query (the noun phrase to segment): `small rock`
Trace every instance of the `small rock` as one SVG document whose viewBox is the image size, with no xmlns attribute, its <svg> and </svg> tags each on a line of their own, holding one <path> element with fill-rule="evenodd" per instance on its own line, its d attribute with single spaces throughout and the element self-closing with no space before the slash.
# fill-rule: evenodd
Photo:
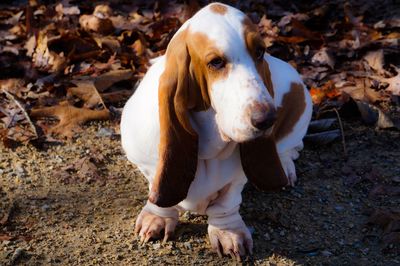
<svg viewBox="0 0 400 266">
<path fill-rule="evenodd" d="M 186 249 L 191 250 L 192 248 L 192 246 L 190 242 L 186 242 L 183 244 Z"/>
<path fill-rule="evenodd" d="M 264 236 L 265 240 L 270 241 L 271 239 L 270 235 L 268 234 L 270 233 L 265 233 Z"/>
<path fill-rule="evenodd" d="M 327 257 L 329 257 L 333 255 L 330 251 L 324 250 L 325 251 L 321 251 L 321 255 Z"/>
<path fill-rule="evenodd" d="M 18 177 L 24 177 L 25 175 L 25 170 L 19 162 L 18 164 L 16 164 L 15 168 L 15 172 Z"/>
<path fill-rule="evenodd" d="M 191 215 L 189 211 L 185 211 L 187 212 L 184 212 L 183 217 L 184 219 L 189 220 L 191 217 Z"/>
<path fill-rule="evenodd" d="M 158 250 L 156 249 L 160 249 L 161 245 L 160 243 L 157 243 L 153 244 L 153 249 Z"/>
<path fill-rule="evenodd" d="M 13 262 L 14 262 L 20 258 L 25 252 L 26 251 L 22 248 L 17 248 L 13 254 L 11 260 Z"/>
<path fill-rule="evenodd" d="M 45 204 L 40 208 L 44 211 L 48 211 L 50 208 L 51 207 L 47 204 Z"/>
<path fill-rule="evenodd" d="M 279 232 L 280 236 L 283 236 L 281 237 L 285 236 L 285 231 L 283 229 L 281 232 L 280 230 L 280 234 Z"/>
<path fill-rule="evenodd" d="M 108 128 L 100 128 L 100 129 L 96 134 L 97 137 L 111 137 L 114 133 L 112 129 Z"/>
</svg>

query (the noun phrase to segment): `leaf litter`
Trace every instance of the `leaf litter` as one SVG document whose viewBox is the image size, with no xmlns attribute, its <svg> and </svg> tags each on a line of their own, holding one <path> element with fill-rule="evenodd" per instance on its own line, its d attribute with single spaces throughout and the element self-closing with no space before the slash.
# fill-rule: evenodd
<svg viewBox="0 0 400 266">
<path fill-rule="evenodd" d="M 93 120 L 110 120 L 121 108 L 147 70 L 152 59 L 164 53 L 168 42 L 181 24 L 206 3 L 202 1 L 169 1 L 111 1 L 107 4 L 90 1 L 86 2 L 66 1 L 49 2 L 32 0 L 25 4 L 15 1 L 7 1 L 13 4 L 0 4 L 0 137 L 5 147 L 12 147 L 16 143 L 27 143 L 35 141 L 52 142 L 56 138 L 77 138 L 84 124 Z M 365 1 L 349 2 L 315 1 L 311 4 L 252 0 L 236 3 L 237 7 L 246 12 L 258 26 L 270 54 L 279 57 L 293 65 L 301 74 L 310 91 L 314 104 L 313 122 L 306 139 L 321 147 L 334 144 L 341 135 L 348 134 L 352 140 L 354 117 L 369 126 L 374 126 L 378 135 L 380 129 L 398 130 L 400 126 L 399 104 L 400 88 L 400 68 L 398 56 L 400 21 L 398 17 L 398 8 L 390 1 Z M 383 181 L 353 170 L 345 176 L 350 187 L 368 186 L 367 193 L 372 202 L 386 197 L 399 198 L 399 183 L 397 179 Z M 59 179 L 66 183 L 83 181 L 91 182 L 103 176 L 97 169 L 103 167 L 104 161 L 85 155 L 59 170 Z M 398 212 L 395 208 L 385 209 L 374 207 L 368 224 L 381 227 L 384 233 L 379 238 L 390 245 L 399 243 Z M 338 120 L 334 110 L 338 111 L 341 117 L 347 124 L 344 131 L 339 129 Z M 9 234 L 0 234 L 0 239 L 9 239 Z M 395 249 L 385 247 L 386 252 Z M 114 125 L 116 133 L 119 127 Z M 383 222 L 378 219 L 388 218 Z"/>
</svg>

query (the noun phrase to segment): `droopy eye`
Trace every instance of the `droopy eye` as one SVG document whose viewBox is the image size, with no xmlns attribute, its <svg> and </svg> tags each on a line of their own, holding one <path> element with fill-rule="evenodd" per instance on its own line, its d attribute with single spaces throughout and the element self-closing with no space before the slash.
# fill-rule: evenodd
<svg viewBox="0 0 400 266">
<path fill-rule="evenodd" d="M 256 55 L 256 59 L 261 60 L 263 57 L 265 52 L 265 48 L 260 46 L 260 48 L 259 46 L 256 50 L 256 54 L 254 55 Z"/>
<path fill-rule="evenodd" d="M 226 63 L 224 59 L 220 57 L 215 57 L 217 58 L 212 59 L 208 64 L 209 67 L 213 69 L 218 70 L 224 68 Z"/>
</svg>

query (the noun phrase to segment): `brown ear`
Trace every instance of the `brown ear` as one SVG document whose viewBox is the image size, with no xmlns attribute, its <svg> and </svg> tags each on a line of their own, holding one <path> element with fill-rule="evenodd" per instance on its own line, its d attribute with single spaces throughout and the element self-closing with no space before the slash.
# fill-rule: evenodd
<svg viewBox="0 0 400 266">
<path fill-rule="evenodd" d="M 149 201 L 161 207 L 170 207 L 175 205 L 186 198 L 189 187 L 195 176 L 197 166 L 198 138 L 197 134 L 193 129 L 190 123 L 188 114 L 189 108 L 193 108 L 196 101 L 196 93 L 189 91 L 189 85 L 191 82 L 189 75 L 189 68 L 190 58 L 188 54 L 185 40 L 186 32 L 184 31 L 175 36 L 167 48 L 165 70 L 161 76 L 159 82 L 158 98 L 159 102 L 160 135 L 159 152 L 159 159 L 155 176 L 151 188 L 149 197 Z"/>
<path fill-rule="evenodd" d="M 280 189 L 288 184 L 288 179 L 282 167 L 277 151 L 275 142 L 272 136 L 268 137 L 263 136 L 256 139 L 240 144 L 240 152 L 242 167 L 248 179 L 259 189 L 263 191 L 271 191 Z"/>
</svg>

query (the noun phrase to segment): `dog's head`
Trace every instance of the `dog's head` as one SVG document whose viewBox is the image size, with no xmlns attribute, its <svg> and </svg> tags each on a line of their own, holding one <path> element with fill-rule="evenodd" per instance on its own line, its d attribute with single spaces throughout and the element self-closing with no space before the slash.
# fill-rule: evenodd
<svg viewBox="0 0 400 266">
<path fill-rule="evenodd" d="M 264 134 L 271 128 L 276 118 L 276 111 L 273 102 L 273 90 L 268 65 L 264 58 L 265 46 L 257 31 L 257 27 L 239 10 L 223 4 L 215 3 L 209 5 L 202 9 L 183 25 L 174 36 L 167 48 L 165 69 L 159 80 L 160 141 L 158 170 L 151 189 L 150 201 L 164 207 L 175 205 L 186 197 L 188 189 L 195 175 L 197 164 L 198 138 L 189 121 L 188 112 L 205 110 L 211 107 L 215 110 L 218 129 L 223 139 L 240 143 L 254 139 Z"/>
</svg>

